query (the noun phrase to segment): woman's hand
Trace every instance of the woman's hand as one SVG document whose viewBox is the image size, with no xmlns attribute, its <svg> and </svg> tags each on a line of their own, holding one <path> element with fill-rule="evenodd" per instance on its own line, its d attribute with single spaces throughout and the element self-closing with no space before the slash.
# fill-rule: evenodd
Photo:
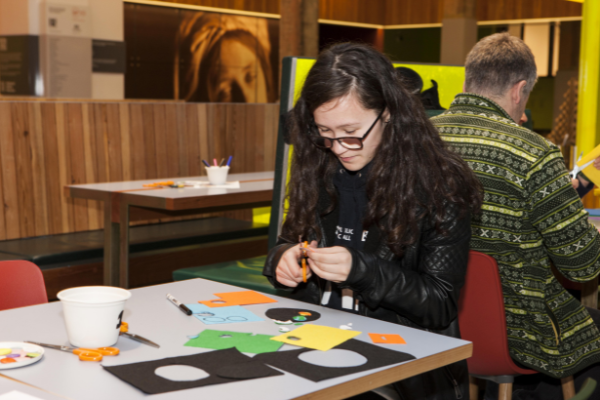
<svg viewBox="0 0 600 400">
<path fill-rule="evenodd" d="M 311 246 L 307 252 L 308 253 L 309 265 L 311 270 L 320 277 L 326 280 L 338 283 L 346 281 L 352 266 L 352 255 L 346 248 L 339 246 L 324 248 L 318 248 Z"/>
<path fill-rule="evenodd" d="M 289 287 L 297 287 L 299 283 L 303 281 L 302 270 L 300 262 L 302 255 L 302 251 L 301 244 L 300 244 L 287 250 L 282 256 L 276 269 L 276 278 L 279 283 Z M 308 280 L 312 274 L 307 264 L 307 269 L 306 276 Z M 313 241 L 310 246 L 316 248 L 318 242 Z"/>
</svg>

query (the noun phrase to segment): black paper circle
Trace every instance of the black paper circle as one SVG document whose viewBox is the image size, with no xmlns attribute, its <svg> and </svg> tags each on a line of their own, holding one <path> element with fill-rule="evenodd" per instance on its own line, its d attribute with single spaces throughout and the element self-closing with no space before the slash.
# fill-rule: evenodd
<svg viewBox="0 0 600 400">
<path fill-rule="evenodd" d="M 288 321 L 290 320 L 296 322 L 309 322 L 318 320 L 320 318 L 321 314 L 315 311 L 310 310 L 306 309 L 284 308 L 274 308 L 267 310 L 265 314 L 267 318 L 279 321 Z M 301 315 L 300 312 L 305 313 L 309 313 L 312 315 Z M 294 317 L 303 317 L 296 320 L 294 321 Z"/>
</svg>

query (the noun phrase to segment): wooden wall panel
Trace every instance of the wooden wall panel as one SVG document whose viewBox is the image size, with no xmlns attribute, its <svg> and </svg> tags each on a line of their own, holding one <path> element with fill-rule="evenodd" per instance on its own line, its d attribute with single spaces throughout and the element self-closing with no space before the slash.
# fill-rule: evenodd
<svg viewBox="0 0 600 400">
<path fill-rule="evenodd" d="M 4 207 L 0 209 L 0 240 L 99 229 L 103 227 L 103 211 L 101 202 L 66 198 L 63 187 L 68 184 L 93 183 L 134 179 L 156 179 L 206 175 L 201 159 L 233 157 L 230 173 L 273 171 L 278 118 L 278 104 L 250 104 L 147 102 L 102 103 L 98 102 L 8 101 L 0 101 L 0 199 Z M 225 213 L 230 217 L 249 218 L 251 214 L 247 210 Z"/>
<path fill-rule="evenodd" d="M 574 2 L 562 0 L 478 0 L 477 5 L 477 19 L 481 21 L 492 20 L 517 19 L 542 18 L 569 17 L 582 16 L 582 5 Z"/>
<path fill-rule="evenodd" d="M 14 135 L 12 119 L 12 103 L 0 104 L 0 148 L 4 154 L 1 161 L 2 173 L 3 192 L 5 227 L 5 238 L 10 239 L 21 237 L 20 222 L 20 209 L 18 200 L 17 175 L 15 159 L 14 142 Z"/>
<path fill-rule="evenodd" d="M 31 151 L 30 133 L 27 103 L 16 103 L 12 105 L 12 125 L 14 146 L 16 173 L 16 194 L 19 205 L 19 226 L 21 235 L 30 236 L 35 236 L 35 221 L 34 200 L 32 195 L 33 179 L 32 174 Z"/>
<path fill-rule="evenodd" d="M 275 14 L 279 14 L 280 10 L 280 0 L 162 0 L 160 1 L 207 7 L 223 8 L 235 10 Z"/>
<path fill-rule="evenodd" d="M 582 4 L 561 0 L 478 0 L 476 11 L 478 21 L 508 20 L 513 19 L 548 18 L 582 16 Z M 441 23 L 443 15 L 443 0 L 407 0 L 403 1 L 391 0 L 385 0 L 385 25 Z M 362 20 L 356 22 L 367 22 Z"/>
<path fill-rule="evenodd" d="M 385 0 L 385 25 L 416 24 L 441 23 L 443 14 L 443 0 L 411 0 L 407 1 Z"/>
<path fill-rule="evenodd" d="M 49 103 L 41 103 L 41 109 L 43 132 L 42 132 L 45 163 L 44 177 L 46 181 L 46 208 L 48 212 L 48 220 L 49 234 L 55 234 L 63 232 L 62 225 L 62 202 L 61 195 L 62 189 L 59 182 L 60 172 L 58 154 L 58 143 L 55 104 Z M 3 147 L 0 151 L 0 157 L 4 158 Z"/>
<path fill-rule="evenodd" d="M 319 0 L 319 18 L 334 20 L 384 25 L 442 23 L 443 0 Z M 483 21 L 513 19 L 547 18 L 582 16 L 582 5 L 574 2 L 563 0 L 477 0 L 477 19 Z M 235 10 L 280 14 L 280 0 L 161 0 L 169 2 L 230 9 Z"/>
<path fill-rule="evenodd" d="M 354 22 L 376 24 L 385 24 L 386 14 L 386 8 L 389 1 L 383 0 L 321 0 L 319 3 L 319 18 L 324 19 L 336 20 Z M 398 1 L 398 3 L 405 3 L 405 1 Z"/>
<path fill-rule="evenodd" d="M 46 181 L 44 174 L 45 162 L 42 121 L 41 106 L 39 103 L 29 103 L 28 108 L 30 132 L 32 145 L 31 150 L 32 178 L 33 182 L 32 193 L 34 200 L 34 207 L 36 231 L 35 236 L 49 235 L 48 222 L 48 207 L 46 207 L 47 200 Z"/>
</svg>

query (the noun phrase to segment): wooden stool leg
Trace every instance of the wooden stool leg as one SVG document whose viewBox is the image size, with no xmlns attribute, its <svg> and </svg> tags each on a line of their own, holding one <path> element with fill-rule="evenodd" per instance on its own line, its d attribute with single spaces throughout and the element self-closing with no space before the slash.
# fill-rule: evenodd
<svg viewBox="0 0 600 400">
<path fill-rule="evenodd" d="M 512 388 L 513 384 L 511 383 L 501 383 L 503 384 L 499 384 L 499 393 L 498 400 L 511 400 L 512 398 Z"/>
<path fill-rule="evenodd" d="M 568 400 L 575 396 L 575 390 L 573 376 L 569 376 L 569 377 L 562 378 L 561 380 L 563 395 L 564 400 Z"/>
<path fill-rule="evenodd" d="M 469 376 L 469 388 L 470 400 L 478 400 L 479 392 L 478 379 L 472 376 Z"/>
</svg>

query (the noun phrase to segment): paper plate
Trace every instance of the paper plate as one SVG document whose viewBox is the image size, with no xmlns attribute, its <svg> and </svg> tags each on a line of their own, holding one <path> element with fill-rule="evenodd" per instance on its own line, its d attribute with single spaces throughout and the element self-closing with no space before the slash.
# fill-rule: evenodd
<svg viewBox="0 0 600 400">
<path fill-rule="evenodd" d="M 43 357 L 44 349 L 40 346 L 23 342 L 0 342 L 0 370 L 7 369 L 17 368 L 29 365 L 40 361 Z M 10 362 L 2 361 L 10 358 L 16 361 Z"/>
</svg>

